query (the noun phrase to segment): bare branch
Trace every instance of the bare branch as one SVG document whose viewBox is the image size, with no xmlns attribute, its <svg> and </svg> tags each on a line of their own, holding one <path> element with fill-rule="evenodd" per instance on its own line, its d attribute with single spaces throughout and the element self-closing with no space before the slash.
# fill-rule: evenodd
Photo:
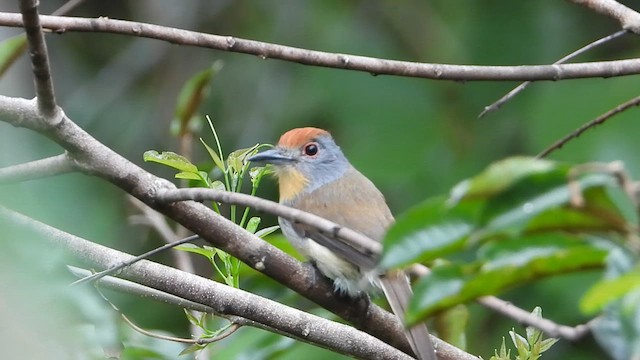
<svg viewBox="0 0 640 360">
<path fill-rule="evenodd" d="M 57 109 L 52 80 L 50 70 L 47 49 L 43 34 L 38 12 L 38 0 L 20 0 L 20 7 L 24 28 L 26 33 L 29 46 L 29 53 L 31 61 L 38 104 L 38 111 L 49 121 L 54 121 L 56 117 Z"/>
<path fill-rule="evenodd" d="M 194 241 L 200 238 L 198 235 L 194 235 L 166 244 L 158 248 L 153 249 L 140 255 L 134 257 L 129 260 L 108 268 L 99 272 L 75 281 L 72 285 L 79 285 L 83 283 L 95 281 L 104 277 L 105 276 L 113 274 L 144 259 L 147 259 L 153 255 L 182 244 Z"/>
<path fill-rule="evenodd" d="M 214 35 L 144 23 L 102 18 L 95 19 L 71 17 L 41 16 L 41 21 L 44 27 L 58 33 L 70 31 L 87 32 L 101 32 L 143 37 L 165 41 L 175 44 L 193 46 L 255 55 L 263 59 L 278 59 L 308 65 L 367 72 L 376 75 L 388 75 L 423 78 L 438 80 L 483 81 L 491 80 L 500 81 L 515 81 L 558 80 L 597 77 L 615 77 L 640 73 L 640 59 L 636 59 L 555 65 L 507 66 L 478 66 L 423 63 L 400 61 L 353 55 L 322 52 L 244 39 L 235 37 Z M 0 25 L 18 27 L 22 25 L 20 17 L 12 13 L 0 12 Z"/>
<path fill-rule="evenodd" d="M 558 324 L 548 319 L 533 316 L 528 312 L 510 303 L 493 296 L 487 296 L 477 299 L 478 303 L 501 314 L 517 321 L 522 324 L 542 330 L 549 336 L 554 337 L 560 337 L 572 341 L 576 341 L 589 334 L 591 330 L 590 323 L 582 324 L 572 327 Z"/>
<path fill-rule="evenodd" d="M 538 158 L 543 158 L 548 156 L 552 152 L 561 148 L 568 142 L 578 137 L 586 131 L 594 127 L 603 123 L 615 115 L 640 104 L 640 95 L 610 110 L 591 121 L 583 125 L 577 129 L 551 145 L 536 156 Z"/>
<path fill-rule="evenodd" d="M 598 46 L 615 39 L 627 33 L 629 30 L 620 30 L 620 31 L 597 40 L 567 55 L 552 64 L 556 65 L 564 63 L 571 59 L 576 57 Z M 509 101 L 529 86 L 533 82 L 529 81 L 525 81 L 495 102 L 490 105 L 485 107 L 483 111 L 477 116 L 480 118 L 489 113 L 497 110 L 507 102 Z"/>
<path fill-rule="evenodd" d="M 133 196 L 127 196 L 128 199 L 136 208 L 140 210 L 150 226 L 157 231 L 165 243 L 170 243 L 179 238 L 175 232 L 171 228 L 162 214 L 151 208 Z M 195 273 L 194 266 L 187 253 L 177 250 L 172 252 L 176 266 L 181 270 L 191 273 Z"/>
<path fill-rule="evenodd" d="M 586 324 L 582 324 L 574 327 L 558 324 L 551 320 L 533 316 L 530 312 L 524 310 L 506 301 L 494 296 L 485 296 L 475 300 L 480 304 L 500 314 L 509 318 L 513 319 L 526 326 L 531 326 L 545 332 L 548 336 L 555 337 L 561 337 L 571 341 L 576 341 L 585 336 L 591 331 L 591 324 L 595 319 Z M 431 271 L 429 268 L 421 264 L 414 264 L 407 269 L 414 277 L 422 277 L 428 275 Z"/>
<path fill-rule="evenodd" d="M 63 154 L 26 163 L 0 168 L 0 184 L 19 182 L 68 173 L 75 171 L 73 163 L 69 158 L 66 153 Z"/>
<path fill-rule="evenodd" d="M 203 188 L 185 188 L 183 189 L 167 189 L 160 192 L 156 195 L 156 200 L 164 202 L 174 202 L 179 201 L 192 200 L 201 202 L 207 200 L 217 201 L 227 204 L 232 204 L 251 207 L 255 210 L 264 212 L 288 219 L 295 223 L 300 223 L 308 225 L 337 240 L 341 240 L 347 245 L 355 248 L 362 253 L 368 254 L 377 258 L 381 254 L 382 246 L 379 242 L 373 240 L 355 231 L 332 222 L 316 215 L 296 209 L 268 200 L 244 194 Z"/>
<path fill-rule="evenodd" d="M 125 278 L 188 300 L 209 306 L 219 313 L 240 316 L 283 331 L 295 338 L 302 339 L 309 343 L 361 358 L 374 358 L 381 356 L 388 359 L 409 358 L 386 344 L 362 332 L 345 325 L 341 324 L 285 306 L 265 298 L 163 265 L 145 260 L 132 265 L 124 270 L 122 274 Z M 113 264 L 130 260 L 131 256 L 72 235 L 39 222 L 4 207 L 0 206 L 0 216 L 21 228 L 26 229 L 63 248 L 92 267 L 107 268 Z M 345 337 L 351 341 L 344 341 Z"/>
<path fill-rule="evenodd" d="M 623 29 L 631 31 L 637 34 L 640 34 L 640 14 L 634 10 L 614 0 L 568 0 L 574 3 L 588 8 L 596 12 L 612 18 L 618 21 Z"/>
</svg>

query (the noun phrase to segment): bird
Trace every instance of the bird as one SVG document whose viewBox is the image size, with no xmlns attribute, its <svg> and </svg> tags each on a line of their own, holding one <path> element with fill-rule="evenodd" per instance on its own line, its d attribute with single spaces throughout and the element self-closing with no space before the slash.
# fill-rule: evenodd
<svg viewBox="0 0 640 360">
<path fill-rule="evenodd" d="M 360 233 L 372 239 L 380 242 L 394 219 L 383 195 L 369 179 L 353 167 L 328 131 L 314 127 L 302 127 L 287 131 L 280 138 L 276 146 L 247 158 L 249 162 L 270 164 L 278 181 L 280 203 L 321 217 Z M 379 255 L 366 254 L 308 226 L 279 217 L 278 221 L 282 232 L 300 254 L 314 264 L 323 275 L 333 281 L 335 291 L 351 298 L 357 298 L 378 287 L 382 289 L 394 313 L 403 321 L 409 299 L 411 295 L 411 287 L 407 276 L 400 270 L 385 273 L 376 267 Z M 419 360 L 437 360 L 426 325 L 420 324 L 407 330 L 406 334 L 413 351 Z"/>
</svg>

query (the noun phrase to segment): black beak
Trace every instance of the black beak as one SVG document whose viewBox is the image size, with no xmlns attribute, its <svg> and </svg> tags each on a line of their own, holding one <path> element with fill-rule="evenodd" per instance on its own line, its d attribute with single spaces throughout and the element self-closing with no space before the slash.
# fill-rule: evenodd
<svg viewBox="0 0 640 360">
<path fill-rule="evenodd" d="M 293 163 L 296 160 L 289 155 L 284 154 L 282 150 L 278 148 L 272 148 L 274 149 L 267 150 L 252 156 L 247 159 L 248 161 L 256 163 L 267 163 L 277 165 L 281 165 Z"/>
</svg>

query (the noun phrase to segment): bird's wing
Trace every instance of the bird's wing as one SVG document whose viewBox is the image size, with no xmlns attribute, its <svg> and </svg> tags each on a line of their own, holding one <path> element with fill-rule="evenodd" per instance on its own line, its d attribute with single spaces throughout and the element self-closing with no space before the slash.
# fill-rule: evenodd
<svg viewBox="0 0 640 360">
<path fill-rule="evenodd" d="M 312 213 L 345 227 L 363 234 L 376 241 L 381 241 L 387 228 L 393 222 L 393 218 L 383 196 L 373 183 L 356 170 L 351 168 L 340 179 L 324 185 L 314 191 L 323 195 L 314 197 L 314 192 L 296 200 L 293 206 L 301 210 Z M 294 224 L 295 230 L 325 247 L 352 263 L 364 269 L 373 269 L 377 263 L 379 254 L 372 254 L 364 249 L 348 243 L 329 234 L 323 234 L 312 228 L 303 224 Z"/>
</svg>

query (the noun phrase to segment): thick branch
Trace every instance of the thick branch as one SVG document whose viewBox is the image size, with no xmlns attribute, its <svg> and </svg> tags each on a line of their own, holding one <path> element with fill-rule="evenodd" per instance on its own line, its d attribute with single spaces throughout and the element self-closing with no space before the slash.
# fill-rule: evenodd
<svg viewBox="0 0 640 360">
<path fill-rule="evenodd" d="M 579 5 L 584 6 L 596 12 L 614 19 L 618 21 L 622 28 L 633 32 L 640 35 L 640 14 L 634 10 L 614 0 L 569 0 L 572 2 Z"/>
<path fill-rule="evenodd" d="M 480 80 L 515 81 L 557 80 L 596 77 L 614 77 L 640 73 L 640 59 L 554 65 L 512 66 L 480 66 L 437 64 L 390 60 L 362 56 L 322 52 L 226 36 L 215 35 L 143 23 L 103 18 L 94 19 L 71 17 L 41 16 L 41 21 L 44 27 L 58 33 L 70 31 L 87 32 L 103 32 L 156 39 L 176 44 L 200 47 L 256 55 L 263 59 L 278 59 L 302 64 L 367 72 L 376 75 L 380 74 L 445 80 L 475 81 Z M 22 26 L 22 21 L 18 14 L 0 12 L 0 25 L 17 27 Z"/>
<path fill-rule="evenodd" d="M 123 270 L 122 277 L 141 284 L 212 308 L 218 313 L 239 316 L 280 330 L 291 336 L 322 347 L 361 358 L 369 359 L 381 357 L 386 359 L 409 358 L 386 344 L 364 333 L 345 325 L 333 322 L 283 305 L 262 297 L 166 266 L 149 261 L 141 261 Z M 0 216 L 21 227 L 29 230 L 49 241 L 64 248 L 76 257 L 93 267 L 107 268 L 121 262 L 129 260 L 131 256 L 66 233 L 36 221 L 6 208 L 0 206 Z M 351 341 L 344 341 L 346 335 Z"/>
<path fill-rule="evenodd" d="M 40 22 L 38 11 L 38 0 L 20 0 L 20 7 L 24 28 L 26 33 L 29 46 L 29 53 L 31 61 L 39 110 L 47 120 L 55 120 L 57 108 L 49 65 L 48 54 Z"/>
<path fill-rule="evenodd" d="M 68 157 L 66 153 L 63 154 L 26 163 L 0 168 L 0 184 L 19 182 L 68 173 L 74 171 L 73 163 Z"/>
</svg>

